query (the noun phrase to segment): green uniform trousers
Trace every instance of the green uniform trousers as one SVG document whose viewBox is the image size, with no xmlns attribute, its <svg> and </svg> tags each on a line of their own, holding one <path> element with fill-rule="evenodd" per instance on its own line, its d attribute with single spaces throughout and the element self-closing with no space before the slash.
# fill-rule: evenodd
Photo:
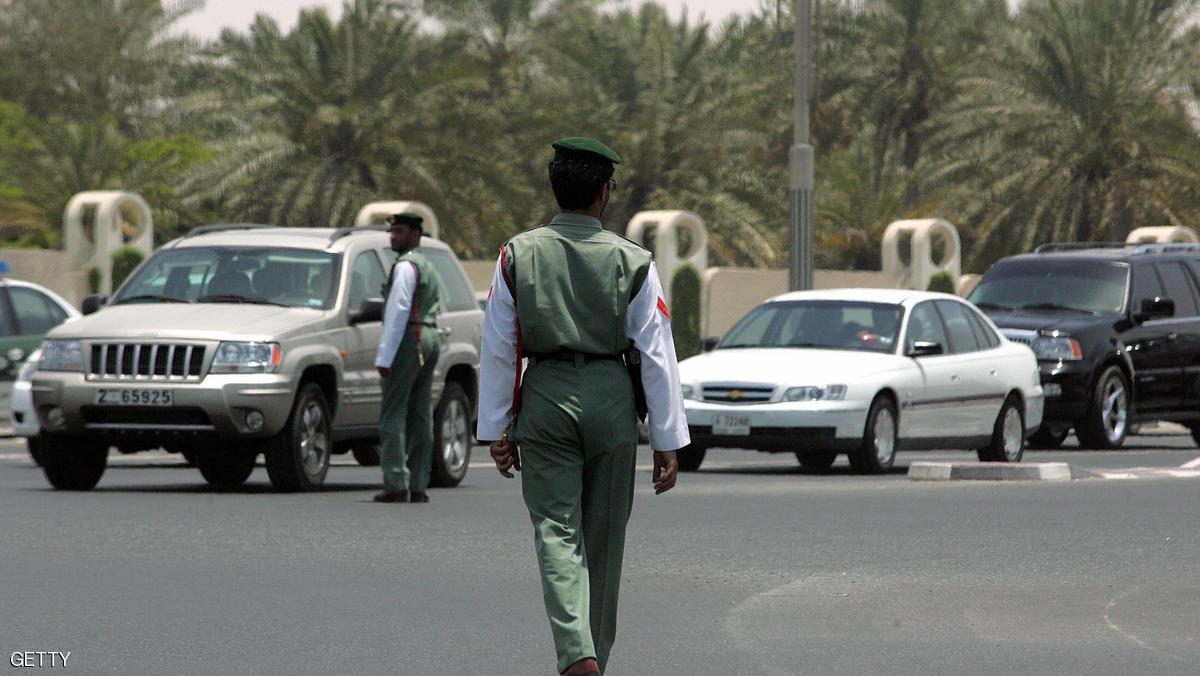
<svg viewBox="0 0 1200 676">
<path fill-rule="evenodd" d="M 420 334 L 420 347 L 424 355 L 424 366 L 419 365 L 416 330 L 409 326 L 392 362 L 390 377 L 383 380 L 380 419 L 380 461 L 385 489 L 393 491 L 411 490 L 424 493 L 429 483 L 431 470 L 433 437 L 432 385 L 434 370 L 438 359 L 440 339 L 435 327 L 422 327 Z"/>
<path fill-rule="evenodd" d="M 544 601 L 556 648 L 559 672 L 582 658 L 595 657 L 603 671 L 615 637 L 618 599 L 626 526 L 632 506 L 637 434 L 632 386 L 627 371 L 616 361 L 593 361 L 578 367 L 573 362 L 543 361 L 526 370 L 515 436 L 519 443 L 522 461 L 522 492 L 535 532 L 535 545 L 542 581 Z"/>
</svg>

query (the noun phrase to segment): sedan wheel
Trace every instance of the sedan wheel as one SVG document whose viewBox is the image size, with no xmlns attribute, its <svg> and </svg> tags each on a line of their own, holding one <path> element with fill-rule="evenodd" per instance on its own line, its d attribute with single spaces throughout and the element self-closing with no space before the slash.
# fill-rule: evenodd
<svg viewBox="0 0 1200 676">
<path fill-rule="evenodd" d="M 867 474 L 876 474 L 888 472 L 893 465 L 898 444 L 898 430 L 895 406 L 891 399 L 885 396 L 879 396 L 873 402 L 868 415 L 861 446 L 848 454 L 852 468 L 856 473 Z"/>
<path fill-rule="evenodd" d="M 803 468 L 810 471 L 828 471 L 835 462 L 838 454 L 836 451 L 796 451 L 797 458 Z"/>
<path fill-rule="evenodd" d="M 991 443 L 986 447 L 978 450 L 978 456 L 981 461 L 990 462 L 1018 462 L 1022 459 L 1025 442 L 1025 424 L 1019 400 L 1011 395 L 1004 403 L 994 425 Z"/>
</svg>

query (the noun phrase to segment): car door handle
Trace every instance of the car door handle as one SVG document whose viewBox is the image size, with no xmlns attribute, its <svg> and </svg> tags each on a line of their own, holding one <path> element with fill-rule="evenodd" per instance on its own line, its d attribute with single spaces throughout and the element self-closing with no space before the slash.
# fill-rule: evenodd
<svg viewBox="0 0 1200 676">
<path fill-rule="evenodd" d="M 961 379 L 959 375 L 952 375 L 950 379 L 954 382 L 959 382 Z"/>
<path fill-rule="evenodd" d="M 1168 333 L 1166 337 L 1168 341 L 1173 341 L 1177 340 L 1179 334 L 1172 332 Z"/>
<path fill-rule="evenodd" d="M 440 327 L 437 331 L 439 335 L 443 338 L 447 338 L 453 333 L 453 329 L 449 327 Z"/>
<path fill-rule="evenodd" d="M 998 370 L 996 369 L 992 369 L 988 372 L 993 376 L 997 376 L 998 374 Z"/>
</svg>

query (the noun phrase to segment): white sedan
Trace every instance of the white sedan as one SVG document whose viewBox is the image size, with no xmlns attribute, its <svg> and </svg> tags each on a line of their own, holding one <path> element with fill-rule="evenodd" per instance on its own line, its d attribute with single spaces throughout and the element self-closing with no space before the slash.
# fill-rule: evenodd
<svg viewBox="0 0 1200 676">
<path fill-rule="evenodd" d="M 686 360 L 679 365 L 685 408 L 693 443 L 679 454 L 680 469 L 696 470 L 709 447 L 728 447 L 773 452 L 794 452 L 804 468 L 825 470 L 845 451 L 855 472 L 878 473 L 890 470 L 897 450 L 975 448 L 983 461 L 1020 462 L 1026 440 L 1041 424 L 1044 403 L 1036 359 L 1029 347 L 1008 341 L 986 316 L 958 297 L 940 293 L 877 289 L 792 292 L 765 301 L 740 320 L 712 351 Z"/>
</svg>

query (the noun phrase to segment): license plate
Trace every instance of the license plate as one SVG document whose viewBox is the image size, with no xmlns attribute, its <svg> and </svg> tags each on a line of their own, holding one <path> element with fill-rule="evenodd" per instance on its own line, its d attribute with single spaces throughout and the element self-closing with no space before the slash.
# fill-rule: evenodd
<svg viewBox="0 0 1200 676">
<path fill-rule="evenodd" d="M 120 388 L 118 389 L 99 389 L 96 393 L 94 403 L 98 405 L 154 406 L 173 406 L 173 400 L 172 389 L 146 389 Z"/>
<path fill-rule="evenodd" d="M 750 419 L 749 415 L 740 415 L 718 414 L 713 416 L 712 427 L 714 435 L 741 436 L 750 434 Z"/>
</svg>

